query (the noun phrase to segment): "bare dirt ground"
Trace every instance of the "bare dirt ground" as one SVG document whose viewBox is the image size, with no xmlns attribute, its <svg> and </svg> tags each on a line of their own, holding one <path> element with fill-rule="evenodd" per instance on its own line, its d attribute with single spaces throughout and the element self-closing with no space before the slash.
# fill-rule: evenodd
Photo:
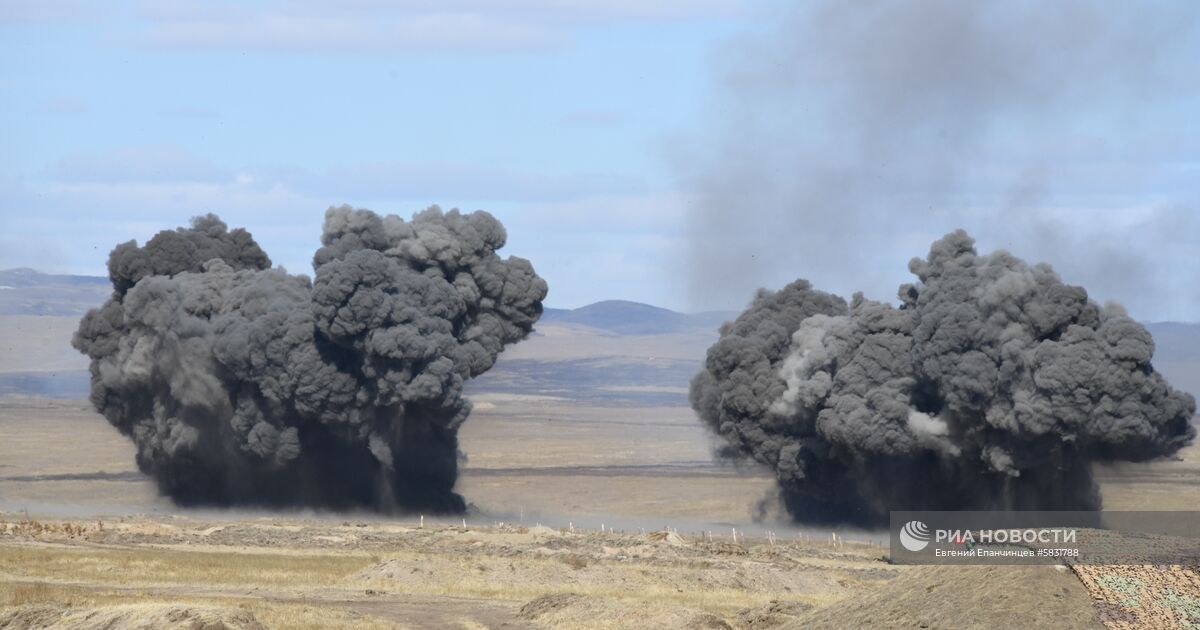
<svg viewBox="0 0 1200 630">
<path fill-rule="evenodd" d="M 5 328 L 0 334 L 0 372 L 42 372 L 80 370 L 87 370 L 87 359 L 72 348 L 69 342 L 74 331 L 78 326 L 79 318 L 75 316 L 61 316 L 0 315 L 0 322 Z"/>
<path fill-rule="evenodd" d="M 712 462 L 710 441 L 686 407 L 601 407 L 548 397 L 487 394 L 474 397 L 476 408 L 460 434 L 462 450 L 468 455 L 457 490 L 482 512 L 501 520 L 558 523 L 594 527 L 626 523 L 653 528 L 670 522 L 743 523 L 754 504 L 771 486 L 771 479 L 759 469 L 742 470 Z M 151 481 L 136 470 L 134 445 L 119 434 L 84 401 L 0 396 L 0 509 L 29 509 L 44 515 L 170 513 L 174 507 L 158 497 Z"/>
<path fill-rule="evenodd" d="M 269 517 L 232 520 L 212 520 L 180 516 L 146 518 L 38 520 L 8 513 L 0 536 L 0 627 L 39 627 L 48 621 L 67 627 L 81 619 L 114 623 L 111 627 L 158 627 L 207 615 L 213 627 L 335 627 L 350 623 L 371 627 L 448 628 L 742 628 L 859 626 L 910 627 L 910 621 L 933 627 L 994 627 L 1002 621 L 1075 628 L 1100 627 L 1081 582 L 1051 567 L 940 569 L 888 565 L 880 547 L 819 539 L 768 540 L 681 534 L 672 531 L 604 532 L 535 527 L 454 525 Z M 1007 593 L 990 608 L 973 606 L 970 616 L 957 612 L 991 584 L 1004 585 Z M 1042 589 L 1050 593 L 1036 606 L 1014 610 L 1011 605 Z"/>
<path fill-rule="evenodd" d="M 885 563 L 880 535 L 844 531 L 841 546 L 832 546 L 829 531 L 798 530 L 779 523 L 752 524 L 751 513 L 772 482 L 762 471 L 713 464 L 709 439 L 685 407 L 604 406 L 546 396 L 488 393 L 474 396 L 476 408 L 461 435 L 467 457 L 458 489 L 475 508 L 466 522 L 368 515 L 278 514 L 179 510 L 163 499 L 135 468 L 132 446 L 82 401 L 0 396 L 0 627 L 127 628 L 196 627 L 622 628 L 1055 627 L 1133 627 L 1129 622 L 1200 623 L 1200 586 L 1157 569 L 1131 576 L 1041 567 L 905 567 Z M 1200 502 L 1200 450 L 1192 446 L 1178 460 L 1098 469 L 1107 506 L 1116 509 L 1194 509 Z M 1131 591 L 1149 609 L 1142 615 L 1127 606 Z M 1169 579 L 1168 590 L 1136 589 Z M 733 542 L 733 527 L 752 533 Z M 778 534 L 773 545 L 764 535 L 768 529 Z"/>
</svg>

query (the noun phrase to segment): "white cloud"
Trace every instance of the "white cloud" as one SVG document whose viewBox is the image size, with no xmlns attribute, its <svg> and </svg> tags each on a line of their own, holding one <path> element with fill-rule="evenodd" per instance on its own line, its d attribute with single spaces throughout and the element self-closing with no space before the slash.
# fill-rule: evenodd
<svg viewBox="0 0 1200 630">
<path fill-rule="evenodd" d="M 187 189 L 190 184 L 253 184 L 258 187 L 284 187 L 306 196 L 351 202 L 379 199 L 424 199 L 447 202 L 466 201 L 498 201 L 532 203 L 558 202 L 608 195 L 641 194 L 647 187 L 642 177 L 618 173 L 588 172 L 555 172 L 479 163 L 430 162 L 370 162 L 349 164 L 313 172 L 299 167 L 247 167 L 236 169 L 219 165 L 170 144 L 121 147 L 108 151 L 74 154 L 59 160 L 45 169 L 42 175 L 50 181 L 63 185 L 94 184 L 99 186 L 141 184 Z"/>
<path fill-rule="evenodd" d="M 671 242 L 682 211 L 673 198 L 646 196 L 639 178 L 604 174 L 555 174 L 476 164 L 424 163 L 380 163 L 351 165 L 314 173 L 295 168 L 256 169 L 220 166 L 173 146 L 140 146 L 72 156 L 56 162 L 33 178 L 0 178 L 0 218 L 9 232 L 22 234 L 22 241 L 52 245 L 56 253 L 63 242 L 79 244 L 65 257 L 58 253 L 28 259 L 31 248 L 14 248 L 0 254 L 0 265 L 64 269 L 101 274 L 107 253 L 115 243 L 134 238 L 144 240 L 160 230 L 184 224 L 191 216 L 214 211 L 230 224 L 249 227 L 277 263 L 305 273 L 319 237 L 323 212 L 328 206 L 344 203 L 405 216 L 432 203 L 469 210 L 481 207 L 496 213 L 510 229 L 510 253 L 527 256 L 542 266 L 564 264 L 558 274 L 563 285 L 575 286 L 576 295 L 608 295 L 598 289 L 618 290 L 631 279 L 652 276 L 668 255 L 660 243 Z M 651 299 L 647 283 L 637 281 L 640 298 Z"/>
<path fill-rule="evenodd" d="M 298 187 L 320 194 L 367 199 L 383 197 L 476 200 L 495 200 L 529 202 L 560 201 L 605 194 L 641 192 L 646 186 L 639 177 L 614 173 L 556 173 L 484 164 L 433 162 L 373 162 L 338 167 L 325 172 L 303 176 L 295 183 Z"/>
<path fill-rule="evenodd" d="M 686 285 L 679 282 L 685 244 L 681 227 L 685 209 L 683 199 L 672 193 L 639 194 L 594 196 L 565 202 L 525 204 L 501 208 L 496 212 L 507 228 L 511 252 L 530 258 L 538 271 L 551 285 L 549 304 L 559 307 L 578 307 L 601 299 L 616 298 L 635 300 L 673 308 L 684 308 Z"/>
<path fill-rule="evenodd" d="M 340 193 L 324 188 L 338 183 L 338 174 L 317 175 L 318 185 L 303 185 L 311 173 L 220 168 L 211 178 L 208 163 L 160 149 L 136 151 L 125 149 L 107 155 L 96 154 L 67 161 L 48 171 L 59 177 L 37 179 L 0 178 L 0 220 L 6 234 L 20 234 L 21 247 L 10 239 L 0 253 L 0 267 L 23 266 L 102 275 L 107 254 L 115 244 L 133 238 L 144 241 L 159 231 L 185 224 L 190 217 L 207 212 L 219 214 L 227 223 L 249 229 L 275 262 L 294 272 L 308 273 L 310 257 L 317 246 L 325 207 L 346 202 L 404 216 L 435 202 L 468 210 L 481 207 L 494 213 L 507 227 L 510 241 L 503 253 L 528 257 L 553 286 L 550 305 L 577 306 L 610 296 L 676 307 L 683 305 L 683 285 L 677 281 L 684 243 L 679 230 L 685 210 L 683 199 L 670 193 L 611 192 L 567 179 L 539 192 L 537 177 L 511 186 L 499 176 L 479 167 L 449 167 L 448 172 L 486 176 L 471 183 L 442 174 L 446 188 L 422 188 L 420 170 L 403 175 L 409 183 L 389 183 L 392 171 L 366 169 L 341 183 Z M 447 197 L 451 189 L 460 201 L 463 194 L 505 196 L 489 190 L 489 180 L 511 199 L 468 205 Z M 137 165 L 156 155 L 174 164 L 175 180 Z M 510 198 L 520 196 L 542 199 L 535 202 Z M 101 170 L 104 163 L 114 163 L 112 170 Z"/>
<path fill-rule="evenodd" d="M 142 12 L 148 24 L 137 39 L 152 46 L 176 49 L 226 49 L 283 52 L 353 54 L 488 53 L 537 52 L 562 46 L 571 40 L 568 29 L 614 23 L 682 20 L 735 15 L 743 9 L 741 0 L 713 0 L 690 2 L 681 0 L 653 3 L 613 0 L 585 3 L 561 0 L 467 0 L 390 2 L 363 0 L 333 4 L 314 2 L 250 5 L 228 2 L 198 2 L 190 0 L 144 2 Z"/>
<path fill-rule="evenodd" d="M 513 209 L 510 215 L 514 222 L 526 223 L 533 227 L 553 226 L 556 231 L 596 235 L 611 234 L 678 235 L 686 213 L 685 201 L 680 195 L 673 193 L 653 193 L 649 194 L 599 195 L 563 202 L 523 204 Z"/>
<path fill-rule="evenodd" d="M 0 23 L 32 23 L 73 22 L 84 21 L 95 18 L 100 12 L 102 5 L 84 0 L 0 0 Z"/>
<path fill-rule="evenodd" d="M 167 48 L 229 49 L 309 53 L 422 53 L 467 52 L 471 53 L 526 52 L 546 49 L 562 44 L 562 35 L 549 30 L 500 18 L 471 14 L 426 14 L 379 20 L 363 17 L 263 14 L 232 12 L 200 19 L 163 21 L 153 24 L 144 36 L 144 41 L 153 46 Z"/>
</svg>

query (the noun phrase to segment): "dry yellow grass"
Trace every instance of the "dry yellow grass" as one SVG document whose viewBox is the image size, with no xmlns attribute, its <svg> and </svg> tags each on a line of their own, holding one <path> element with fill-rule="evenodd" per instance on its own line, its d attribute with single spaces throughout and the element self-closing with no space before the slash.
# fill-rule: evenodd
<svg viewBox="0 0 1200 630">
<path fill-rule="evenodd" d="M 0 317 L 0 372 L 41 372 L 79 370 L 86 370 L 88 366 L 87 359 L 71 347 L 70 340 L 79 323 L 79 318 L 74 316 L 50 316 L 4 315 Z"/>
<path fill-rule="evenodd" d="M 111 583 L 113 576 L 120 576 L 120 583 L 132 586 L 156 586 L 187 585 L 230 586 L 234 585 L 265 586 L 274 589 L 293 589 L 333 583 L 344 579 L 372 563 L 372 557 L 360 553 L 308 555 L 284 553 L 265 554 L 257 553 L 202 551 L 188 552 L 170 549 L 79 547 L 40 544 L 36 545 L 0 545 L 0 575 L 9 578 L 27 576 L 67 583 Z"/>
<path fill-rule="evenodd" d="M 583 604 L 528 623 L 577 628 L 632 627 L 677 627 L 700 615 L 720 619 L 782 599 L 809 607 L 824 607 L 870 587 L 880 578 L 859 575 L 883 566 L 869 549 L 831 549 L 825 546 L 708 544 L 660 535 L 572 533 L 542 528 L 463 529 L 456 527 L 403 528 L 388 524 L 368 525 L 308 522 L 293 524 L 187 522 L 178 520 L 169 525 L 145 520 L 105 524 L 86 521 L 11 522 L 0 528 L 0 608 L 52 606 L 61 611 L 92 611 L 107 618 L 155 620 L 166 612 L 160 606 L 134 610 L 134 604 L 192 606 L 196 615 L 244 610 L 269 627 L 383 627 L 412 618 L 414 627 L 491 627 L 508 622 L 523 626 L 516 614 L 529 601 L 549 595 L 573 593 Z M 365 548 L 328 548 L 320 545 L 348 545 L 352 531 L 376 541 Z M 904 569 L 879 569 L 894 574 Z"/>
<path fill-rule="evenodd" d="M 155 496 L 152 482 L 135 475 L 132 446 L 82 403 L 23 399 L 0 404 L 0 510 L 10 510 L 0 517 L 0 607 L 11 609 L 45 605 L 79 610 L 139 604 L 208 606 L 248 611 L 269 627 L 364 627 L 467 628 L 534 625 L 571 628 L 680 627 L 721 619 L 738 629 L 744 612 L 770 609 L 777 600 L 805 609 L 808 621 L 868 620 L 873 610 L 918 618 L 931 599 L 907 569 L 878 562 L 879 548 L 832 549 L 818 541 L 772 548 L 758 540 L 745 547 L 730 543 L 727 528 L 719 543 L 700 543 L 692 536 L 681 549 L 638 534 L 539 535 L 523 528 L 415 528 L 416 518 L 390 522 L 365 516 L 330 519 L 232 513 L 215 515 L 177 510 Z M 462 443 L 470 457 L 457 490 L 496 519 L 536 521 L 540 512 L 573 522 L 577 530 L 632 523 L 745 522 L 752 507 L 773 482 L 761 472 L 726 470 L 710 464 L 709 441 L 685 408 L 603 408 L 559 401 L 492 396 L 465 427 Z M 1110 509 L 1190 507 L 1200 502 L 1200 448 L 1190 447 L 1180 460 L 1100 469 L 1099 480 Z M 948 602 L 925 617 L 950 620 L 955 583 L 924 576 Z M 535 617 L 520 617 L 521 607 L 545 596 L 564 596 L 570 602 Z M 59 506 L 87 518 L 38 521 L 38 505 Z M 1045 593 L 1021 590 L 1019 604 L 1032 610 L 1047 603 Z M 95 514 L 137 514 L 160 510 L 162 516 L 95 519 Z M 396 562 L 392 576 L 372 570 Z M 1006 579 L 1020 573 L 1006 568 L 997 574 Z M 1027 588 L 1021 580 L 1009 580 L 1013 588 Z M 34 518 L 16 513 L 29 506 Z"/>
<path fill-rule="evenodd" d="M 356 613 L 335 607 L 304 604 L 290 604 L 271 602 L 251 602 L 238 603 L 254 613 L 258 619 L 270 628 L 293 628 L 297 630 L 322 630 L 328 628 L 363 628 L 367 630 L 388 629 L 403 627 L 395 623 L 372 616 Z"/>
<path fill-rule="evenodd" d="M 320 630 L 351 627 L 373 630 L 393 629 L 401 626 L 380 618 L 326 605 L 269 601 L 256 598 L 214 597 L 189 596 L 136 590 L 118 591 L 91 589 L 40 582 L 24 583 L 0 582 L 0 612 L 20 607 L 46 606 L 67 611 L 92 611 L 100 609 L 133 608 L 141 607 L 148 610 L 165 605 L 189 607 L 239 609 L 250 613 L 267 627 L 303 630 Z"/>
<path fill-rule="evenodd" d="M 697 609 L 718 614 L 731 614 L 745 608 L 761 606 L 780 599 L 803 603 L 818 607 L 841 601 L 846 596 L 823 593 L 754 593 L 733 589 L 710 589 L 682 591 L 678 589 L 633 582 L 624 587 L 607 585 L 539 586 L 524 584 L 508 584 L 468 576 L 458 583 L 444 582 L 403 589 L 403 593 L 443 597 L 455 597 L 503 600 L 513 602 L 524 602 L 540 596 L 558 593 L 573 593 L 599 600 L 619 603 L 623 606 L 638 608 L 653 607 L 665 608 L 682 607 Z M 382 580 L 363 580 L 362 585 L 383 591 L 396 589 L 395 584 Z"/>
</svg>

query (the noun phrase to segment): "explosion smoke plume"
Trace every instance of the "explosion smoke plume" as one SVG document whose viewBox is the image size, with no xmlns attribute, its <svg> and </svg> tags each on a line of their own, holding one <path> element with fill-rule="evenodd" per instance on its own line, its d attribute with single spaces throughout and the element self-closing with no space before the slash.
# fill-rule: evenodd
<svg viewBox="0 0 1200 630">
<path fill-rule="evenodd" d="M 978 256 L 971 237 L 959 230 L 934 243 L 927 259 L 914 258 L 908 266 L 920 282 L 899 287 L 899 308 L 854 295 L 850 304 L 799 279 L 777 292 L 760 291 L 745 313 L 722 327 L 720 339 L 708 351 L 705 367 L 691 382 L 690 401 L 708 427 L 728 442 L 730 452 L 764 463 L 775 472 L 784 506 L 797 521 L 879 523 L 895 509 L 1099 509 L 1100 497 L 1089 467 L 1093 461 L 1142 460 L 1173 454 L 1195 438 L 1193 396 L 1172 389 L 1151 365 L 1154 343 L 1147 330 L 1114 305 L 1098 306 L 1081 287 L 1065 285 L 1047 264 L 1031 266 L 1003 251 Z"/>
<path fill-rule="evenodd" d="M 467 214 L 431 207 L 407 221 L 345 206 L 327 210 L 321 248 L 313 255 L 314 279 L 277 270 L 245 229 L 231 230 L 214 215 L 195 218 L 191 227 L 161 232 L 140 248 L 133 241 L 116 246 L 108 261 L 113 297 L 84 317 L 72 343 L 91 358 L 92 404 L 136 444 L 138 467 L 155 478 L 161 491 L 180 504 L 344 507 L 462 511 L 464 500 L 452 491 L 457 475 L 457 431 L 471 408 L 462 395 L 463 382 L 491 368 L 504 346 L 526 337 L 540 316 L 547 286 L 525 259 L 495 255 L 507 240 L 503 226 L 485 211 Z"/>
</svg>

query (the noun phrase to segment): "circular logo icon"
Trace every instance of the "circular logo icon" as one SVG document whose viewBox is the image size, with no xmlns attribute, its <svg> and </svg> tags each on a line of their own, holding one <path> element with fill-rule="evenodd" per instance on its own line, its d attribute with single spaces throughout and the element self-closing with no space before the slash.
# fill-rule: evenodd
<svg viewBox="0 0 1200 630">
<path fill-rule="evenodd" d="M 900 529 L 899 538 L 902 546 L 909 551 L 914 552 L 918 552 L 922 550 L 929 544 L 930 536 L 929 530 L 925 523 L 914 520 L 907 523 Z"/>
</svg>

